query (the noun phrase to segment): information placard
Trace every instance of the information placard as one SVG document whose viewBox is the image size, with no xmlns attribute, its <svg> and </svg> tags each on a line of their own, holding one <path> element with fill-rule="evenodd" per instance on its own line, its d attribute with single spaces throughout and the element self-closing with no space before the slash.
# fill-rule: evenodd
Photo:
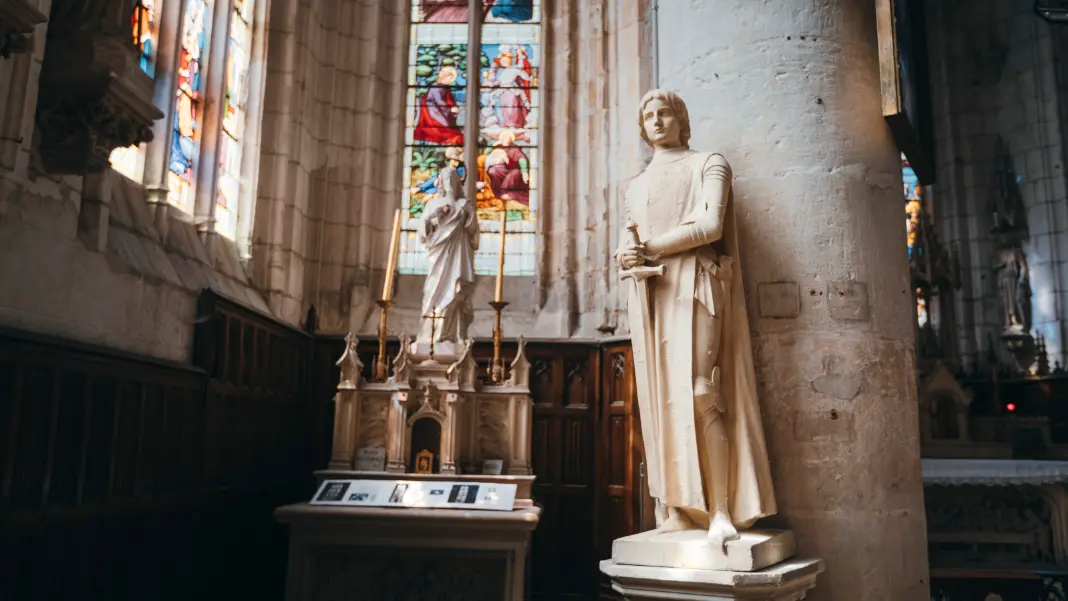
<svg viewBox="0 0 1068 601">
<path fill-rule="evenodd" d="M 381 447 L 362 447 L 357 450 L 355 469 L 358 471 L 385 471 L 385 449 Z"/>
<path fill-rule="evenodd" d="M 505 511 L 512 511 L 518 487 L 514 484 L 470 481 L 463 482 L 396 480 L 324 480 L 310 504 L 321 505 L 379 507 L 446 508 Z"/>
</svg>

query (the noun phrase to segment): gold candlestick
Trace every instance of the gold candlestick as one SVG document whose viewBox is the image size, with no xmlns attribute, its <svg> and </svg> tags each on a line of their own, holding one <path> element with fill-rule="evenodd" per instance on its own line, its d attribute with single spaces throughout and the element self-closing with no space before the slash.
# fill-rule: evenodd
<svg viewBox="0 0 1068 601">
<path fill-rule="evenodd" d="M 495 317 L 493 333 L 493 344 L 494 346 L 492 362 L 488 370 L 490 379 L 494 383 L 500 383 L 504 381 L 506 377 L 506 370 L 505 363 L 501 355 L 501 345 L 503 337 L 502 318 L 502 311 L 510 303 L 498 300 L 489 303 L 495 312 Z"/>
<path fill-rule="evenodd" d="M 382 300 L 391 300 L 393 291 L 394 276 L 396 269 L 397 254 L 399 243 L 401 220 L 401 212 L 399 208 L 395 212 L 392 228 L 390 244 L 387 261 L 387 268 L 383 285 Z"/>
<path fill-rule="evenodd" d="M 374 381 L 379 382 L 386 382 L 389 376 L 388 363 L 388 358 L 386 354 L 386 339 L 388 332 L 388 313 L 391 306 L 391 300 L 383 299 L 376 302 L 380 308 L 380 319 L 378 332 L 379 338 L 379 344 L 378 353 L 375 364 L 374 375 Z"/>
</svg>

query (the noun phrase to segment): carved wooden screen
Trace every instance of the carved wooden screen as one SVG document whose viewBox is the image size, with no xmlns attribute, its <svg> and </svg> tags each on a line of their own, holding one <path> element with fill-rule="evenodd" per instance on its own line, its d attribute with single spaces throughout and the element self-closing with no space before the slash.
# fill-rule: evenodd
<svg viewBox="0 0 1068 601">
<path fill-rule="evenodd" d="M 598 515 L 598 560 L 611 557 L 612 542 L 617 538 L 641 531 L 640 522 L 643 512 L 640 506 L 645 487 L 639 474 L 642 458 L 632 354 L 629 342 L 604 346 L 601 353 L 601 403 L 599 409 L 600 417 L 598 429 L 598 484 L 600 501 Z M 619 598 L 611 589 L 608 579 L 601 576 L 599 591 L 601 597 Z"/>
<path fill-rule="evenodd" d="M 534 500 L 543 507 L 543 516 L 533 538 L 531 587 L 534 599 L 588 599 L 595 593 L 598 572 L 596 547 L 597 491 L 595 476 L 596 421 L 599 391 L 599 357 L 596 347 L 576 344 L 530 345 L 527 350 L 532 363 L 531 384 L 534 407 L 532 439 L 532 467 L 537 479 L 534 485 Z"/>
</svg>

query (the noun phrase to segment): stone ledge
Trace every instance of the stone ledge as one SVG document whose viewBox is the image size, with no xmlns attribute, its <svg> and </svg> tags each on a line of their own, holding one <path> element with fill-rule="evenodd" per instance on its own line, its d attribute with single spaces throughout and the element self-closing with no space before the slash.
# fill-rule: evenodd
<svg viewBox="0 0 1068 601">
<path fill-rule="evenodd" d="M 37 25 L 46 21 L 47 17 L 35 7 L 33 3 L 26 0 L 0 0 L 0 58 L 8 58 L 14 54 L 29 52 L 32 46 L 30 39 L 35 30 Z"/>
<path fill-rule="evenodd" d="M 817 576 L 824 570 L 822 559 L 794 559 L 760 571 L 744 572 L 621 565 L 611 560 L 602 560 L 600 570 L 611 579 L 613 589 L 629 601 L 665 601 L 669 600 L 708 601 L 749 600 L 756 601 L 801 601 L 815 585 Z"/>
<path fill-rule="evenodd" d="M 796 548 L 794 534 L 788 530 L 751 530 L 740 533 L 740 538 L 727 543 L 726 553 L 710 544 L 705 530 L 687 530 L 663 533 L 654 530 L 616 539 L 613 543 L 612 560 L 618 564 L 651 567 L 663 567 L 705 570 L 727 570 L 739 572 L 753 572 L 779 563 L 793 556 Z"/>
</svg>

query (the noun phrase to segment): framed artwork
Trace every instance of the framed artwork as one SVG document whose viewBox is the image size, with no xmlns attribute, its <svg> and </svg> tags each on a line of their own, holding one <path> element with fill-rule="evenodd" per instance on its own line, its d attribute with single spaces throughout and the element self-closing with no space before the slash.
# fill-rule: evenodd
<svg viewBox="0 0 1068 601">
<path fill-rule="evenodd" d="M 416 454 L 415 459 L 415 468 L 414 472 L 420 474 L 429 474 L 433 473 L 433 463 L 434 455 L 428 450 L 424 449 Z"/>
<path fill-rule="evenodd" d="M 922 185 L 932 185 L 936 178 L 929 74 L 923 0 L 876 0 L 877 29 L 883 116 L 890 128 L 899 150 L 904 154 Z"/>
</svg>

